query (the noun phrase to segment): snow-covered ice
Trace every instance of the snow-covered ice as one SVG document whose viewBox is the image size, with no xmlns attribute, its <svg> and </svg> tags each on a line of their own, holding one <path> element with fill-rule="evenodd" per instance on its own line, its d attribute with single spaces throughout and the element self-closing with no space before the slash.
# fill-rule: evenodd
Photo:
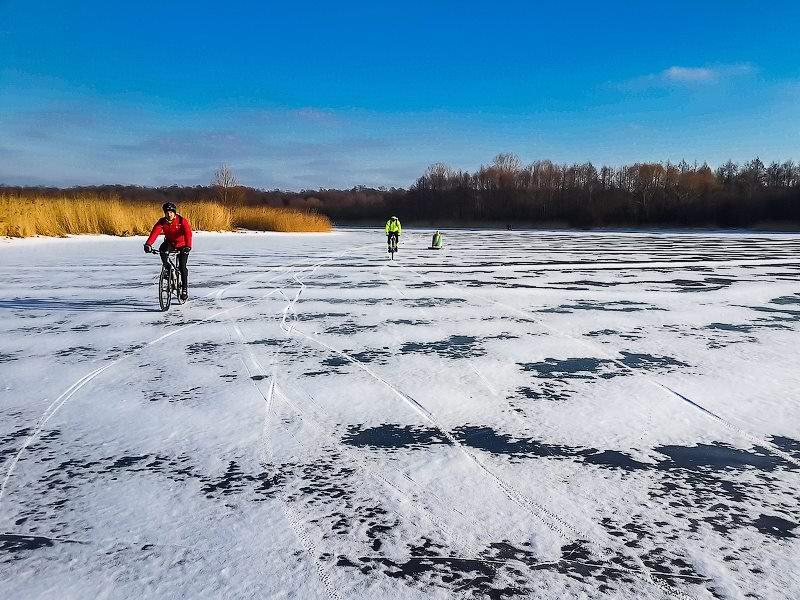
<svg viewBox="0 0 800 600">
<path fill-rule="evenodd" d="M 198 234 L 190 262 L 191 302 L 161 313 L 156 298 L 158 259 L 141 253 L 141 240 L 96 237 L 0 242 L 0 597 L 5 598 L 681 598 L 800 598 L 800 336 L 800 235 L 446 231 L 444 251 L 429 251 L 430 232 L 408 231 L 393 262 L 379 230 L 341 230 L 328 234 Z"/>
</svg>

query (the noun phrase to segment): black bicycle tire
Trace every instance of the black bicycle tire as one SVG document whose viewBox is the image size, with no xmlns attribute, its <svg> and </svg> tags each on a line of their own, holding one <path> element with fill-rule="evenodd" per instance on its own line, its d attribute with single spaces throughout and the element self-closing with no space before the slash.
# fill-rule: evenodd
<svg viewBox="0 0 800 600">
<path fill-rule="evenodd" d="M 171 296 L 172 294 L 170 277 L 166 273 L 167 269 L 162 268 L 159 278 L 158 291 L 159 289 L 159 303 L 162 311 L 165 311 L 169 309 L 171 302 Z"/>
</svg>

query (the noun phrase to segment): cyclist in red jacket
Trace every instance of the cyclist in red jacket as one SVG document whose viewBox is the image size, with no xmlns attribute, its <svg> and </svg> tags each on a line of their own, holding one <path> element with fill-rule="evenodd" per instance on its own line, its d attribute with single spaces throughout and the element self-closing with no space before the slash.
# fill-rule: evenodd
<svg viewBox="0 0 800 600">
<path fill-rule="evenodd" d="M 178 214 L 176 205 L 170 201 L 162 205 L 165 216 L 157 221 L 144 245 L 144 251 L 149 254 L 152 250 L 152 246 L 160 234 L 164 235 L 164 242 L 159 246 L 159 251 L 163 264 L 167 266 L 167 256 L 170 251 L 178 250 L 178 263 L 181 274 L 182 282 L 181 299 L 185 301 L 188 297 L 188 272 L 187 265 L 189 253 L 192 247 L 192 232 L 189 220 Z"/>
</svg>

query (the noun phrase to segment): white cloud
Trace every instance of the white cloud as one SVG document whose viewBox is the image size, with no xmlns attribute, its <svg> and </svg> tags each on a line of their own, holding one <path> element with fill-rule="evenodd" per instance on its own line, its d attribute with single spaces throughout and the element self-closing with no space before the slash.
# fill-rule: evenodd
<svg viewBox="0 0 800 600">
<path fill-rule="evenodd" d="M 709 66 L 687 66 L 673 65 L 660 72 L 644 75 L 625 82 L 620 86 L 624 89 L 641 89 L 651 87 L 659 87 L 679 85 L 690 85 L 711 84 L 735 77 L 751 74 L 757 70 L 751 63 L 739 63 L 737 64 L 729 64 Z"/>
<path fill-rule="evenodd" d="M 672 66 L 661 73 L 661 77 L 667 81 L 678 82 L 704 82 L 715 81 L 719 74 L 713 69 L 702 67 L 690 67 Z"/>
</svg>

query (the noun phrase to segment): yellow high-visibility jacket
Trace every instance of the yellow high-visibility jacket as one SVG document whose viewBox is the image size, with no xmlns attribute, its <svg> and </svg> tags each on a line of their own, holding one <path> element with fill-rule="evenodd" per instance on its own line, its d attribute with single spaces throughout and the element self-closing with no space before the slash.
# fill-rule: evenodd
<svg viewBox="0 0 800 600">
<path fill-rule="evenodd" d="M 399 236 L 401 232 L 401 226 L 400 221 L 396 217 L 392 217 L 386 222 L 385 229 L 386 234 L 394 233 L 396 232 Z"/>
</svg>

